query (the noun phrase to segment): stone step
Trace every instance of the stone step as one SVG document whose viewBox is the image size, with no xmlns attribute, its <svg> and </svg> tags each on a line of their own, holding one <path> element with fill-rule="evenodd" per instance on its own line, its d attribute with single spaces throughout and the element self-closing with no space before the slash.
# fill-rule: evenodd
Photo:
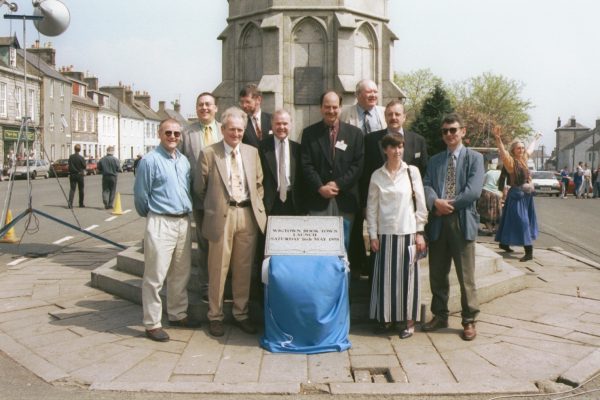
<svg viewBox="0 0 600 400">
<path fill-rule="evenodd" d="M 92 272 L 92 286 L 141 305 L 141 277 L 143 273 L 143 256 L 139 246 L 129 248 L 120 253 L 118 257 L 105 264 Z M 484 303 L 512 292 L 524 289 L 527 285 L 526 276 L 519 270 L 507 263 L 493 251 L 477 244 L 476 249 L 476 282 L 478 286 L 478 294 L 480 303 Z M 368 318 L 369 298 L 370 289 L 368 279 L 351 280 L 350 285 L 351 319 L 363 321 Z M 189 309 L 190 315 L 201 320 L 206 320 L 207 304 L 201 301 L 198 285 L 197 272 L 193 267 L 189 287 Z M 450 277 L 451 283 L 449 303 L 450 312 L 460 312 L 460 293 L 455 272 L 451 270 Z M 428 280 L 428 266 L 425 258 L 421 263 L 420 269 L 421 275 L 421 292 L 422 304 L 430 305 L 431 295 Z M 251 306 L 251 314 L 258 320 L 262 319 L 262 310 L 259 301 L 252 301 Z M 227 317 L 231 316 L 231 303 L 226 301 L 224 306 Z M 161 294 L 165 306 L 164 288 Z"/>
</svg>

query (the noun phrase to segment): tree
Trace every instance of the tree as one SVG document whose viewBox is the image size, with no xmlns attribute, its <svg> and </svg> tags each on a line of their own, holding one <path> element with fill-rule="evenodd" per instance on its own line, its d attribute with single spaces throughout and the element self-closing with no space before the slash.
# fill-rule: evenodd
<svg viewBox="0 0 600 400">
<path fill-rule="evenodd" d="M 403 91 L 407 97 L 405 101 L 405 112 L 407 117 L 406 124 L 409 125 L 414 121 L 416 116 L 420 111 L 426 98 L 434 89 L 438 85 L 443 85 L 442 79 L 432 73 L 430 69 L 421 69 L 405 74 L 394 74 L 394 81 Z"/>
<path fill-rule="evenodd" d="M 530 101 L 522 99 L 521 93 L 523 88 L 523 84 L 499 75 L 485 73 L 479 76 L 474 77 L 458 84 L 454 88 L 456 111 L 464 118 L 471 146 L 484 147 L 491 147 L 495 146 L 491 132 L 492 126 L 501 125 L 506 139 L 523 138 L 529 135 L 531 131 L 529 124 L 530 117 L 527 112 L 532 106 Z"/>
<path fill-rule="evenodd" d="M 447 114 L 453 112 L 453 107 L 446 91 L 441 84 L 437 84 L 429 95 L 424 101 L 420 111 L 417 115 L 411 129 L 425 137 L 428 147 L 428 154 L 433 155 L 445 149 L 445 145 L 442 140 L 440 130 L 443 117 Z"/>
</svg>

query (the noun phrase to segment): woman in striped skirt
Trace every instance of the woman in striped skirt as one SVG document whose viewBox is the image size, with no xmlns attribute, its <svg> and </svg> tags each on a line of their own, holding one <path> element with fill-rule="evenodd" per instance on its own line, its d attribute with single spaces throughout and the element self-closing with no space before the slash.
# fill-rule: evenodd
<svg viewBox="0 0 600 400">
<path fill-rule="evenodd" d="M 402 339 L 410 337 L 414 332 L 414 321 L 419 319 L 420 307 L 420 293 L 418 259 L 427 250 L 423 233 L 427 218 L 427 212 L 422 182 L 418 168 L 409 165 L 402 161 L 404 149 L 404 138 L 400 135 L 387 134 L 380 143 L 387 157 L 386 163 L 372 174 L 369 186 L 366 217 L 371 247 L 371 251 L 375 253 L 375 257 L 370 308 L 370 317 L 379 321 L 378 332 L 388 332 L 394 329 L 395 324 L 402 321 L 400 335 Z"/>
</svg>

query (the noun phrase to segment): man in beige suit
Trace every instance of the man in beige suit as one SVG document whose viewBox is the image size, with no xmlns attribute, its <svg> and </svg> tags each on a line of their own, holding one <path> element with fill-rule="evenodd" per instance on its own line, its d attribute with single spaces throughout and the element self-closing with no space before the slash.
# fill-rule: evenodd
<svg viewBox="0 0 600 400">
<path fill-rule="evenodd" d="M 187 157 L 191 166 L 191 180 L 193 184 L 200 152 L 203 148 L 221 140 L 221 124 L 215 120 L 215 116 L 218 109 L 215 98 L 210 92 L 204 92 L 198 95 L 196 102 L 196 110 L 198 121 L 193 123 L 186 127 L 182 133 L 179 150 Z M 202 300 L 208 302 L 208 241 L 202 237 L 201 231 L 203 216 L 202 204 L 196 195 L 192 194 L 193 212 L 196 228 L 196 235 L 199 253 L 199 258 L 191 258 L 198 263 L 199 278 Z"/>
<path fill-rule="evenodd" d="M 210 335 L 217 336 L 224 336 L 223 294 L 228 271 L 232 270 L 233 316 L 237 326 L 245 332 L 251 334 L 256 333 L 256 329 L 249 319 L 248 312 L 252 268 L 259 231 L 264 233 L 266 222 L 266 216 L 263 203 L 263 174 L 258 151 L 253 147 L 241 143 L 247 121 L 246 113 L 236 107 L 231 107 L 224 112 L 221 119 L 223 140 L 205 148 L 201 151 L 194 183 L 194 193 L 203 204 L 204 214 L 201 234 L 209 241 L 208 264 L 209 286 L 208 291 L 209 309 L 208 314 Z"/>
</svg>

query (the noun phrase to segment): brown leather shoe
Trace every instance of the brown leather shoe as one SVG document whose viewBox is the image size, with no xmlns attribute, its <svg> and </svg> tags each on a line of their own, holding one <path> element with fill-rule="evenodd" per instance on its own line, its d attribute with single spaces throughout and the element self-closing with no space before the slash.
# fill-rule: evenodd
<svg viewBox="0 0 600 400">
<path fill-rule="evenodd" d="M 435 331 L 439 329 L 447 328 L 448 326 L 448 320 L 437 316 L 434 316 L 429 322 L 422 325 L 422 331 L 426 332 Z"/>
<path fill-rule="evenodd" d="M 224 326 L 222 321 L 214 320 L 213 320 L 209 322 L 209 332 L 212 336 L 219 337 L 223 336 L 224 334 Z"/>
<path fill-rule="evenodd" d="M 193 328 L 197 328 L 201 326 L 201 325 L 200 321 L 196 320 L 190 319 L 186 317 L 182 319 L 181 320 L 169 321 L 169 325 L 172 327 Z"/>
<path fill-rule="evenodd" d="M 477 335 L 474 321 L 469 323 L 464 323 L 463 326 L 463 331 L 461 335 L 461 338 L 466 341 L 470 341 L 474 339 L 475 339 L 476 335 Z"/>
<path fill-rule="evenodd" d="M 146 329 L 145 332 L 146 335 L 149 339 L 160 342 L 166 342 L 170 340 L 169 336 L 161 327 L 153 329 L 150 330 Z"/>
<path fill-rule="evenodd" d="M 258 333 L 256 328 L 252 323 L 249 318 L 247 318 L 243 320 L 235 320 L 235 325 L 239 327 L 242 331 L 248 334 L 254 334 Z"/>
</svg>

